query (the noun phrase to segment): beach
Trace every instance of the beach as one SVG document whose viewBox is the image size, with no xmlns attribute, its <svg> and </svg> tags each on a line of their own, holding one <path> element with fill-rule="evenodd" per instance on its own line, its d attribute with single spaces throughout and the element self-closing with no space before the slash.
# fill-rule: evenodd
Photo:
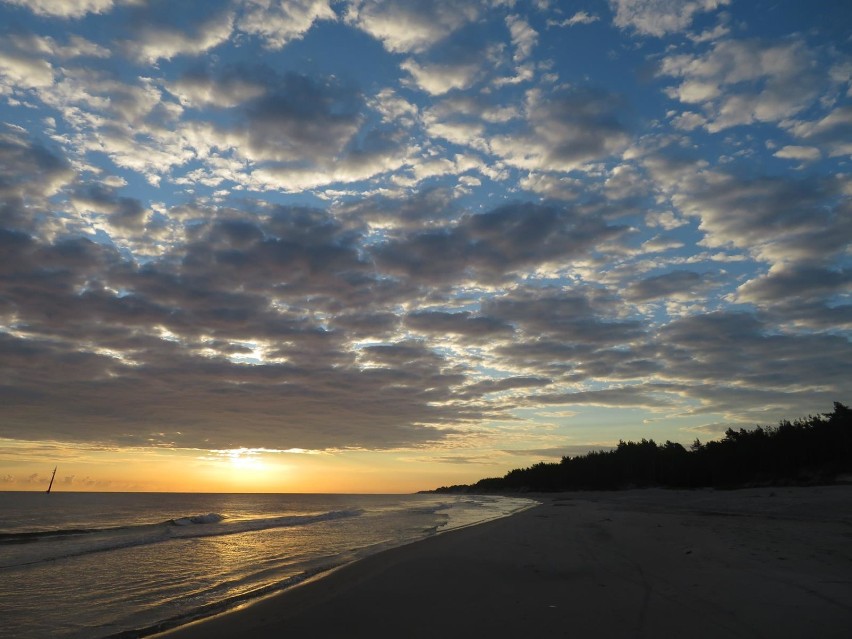
<svg viewBox="0 0 852 639">
<path fill-rule="evenodd" d="M 0 637 L 19 639 L 96 639 L 142 637 L 235 608 L 373 554 L 451 530 L 509 515 L 537 503 L 523 497 L 423 494 L 364 495 L 360 494 L 294 494 L 60 493 L 0 492 Z"/>
<path fill-rule="evenodd" d="M 852 486 L 754 488 L 734 491 L 699 491 L 643 490 L 533 495 L 541 504 L 509 517 L 457 530 L 376 554 L 293 588 L 242 608 L 157 635 L 161 639 L 269 638 L 287 636 L 328 637 L 762 637 L 848 637 L 852 628 Z"/>
</svg>

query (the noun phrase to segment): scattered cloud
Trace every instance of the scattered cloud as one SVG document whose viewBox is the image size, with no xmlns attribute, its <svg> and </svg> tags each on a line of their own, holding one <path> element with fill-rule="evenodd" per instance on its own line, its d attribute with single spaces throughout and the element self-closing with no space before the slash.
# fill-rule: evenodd
<svg viewBox="0 0 852 639">
<path fill-rule="evenodd" d="M 475 281 L 498 282 L 518 272 L 555 261 L 562 261 L 582 256 L 600 241 L 616 238 L 624 230 L 599 220 L 589 219 L 572 209 L 531 204 L 507 205 L 486 213 L 465 216 L 448 228 L 420 231 L 394 238 L 377 248 L 375 255 L 378 264 L 393 274 L 436 283 L 447 280 L 471 278 Z"/>
<path fill-rule="evenodd" d="M 547 94 L 535 89 L 528 92 L 526 98 L 526 126 L 512 133 L 494 136 L 489 142 L 490 150 L 508 164 L 523 169 L 569 171 L 582 168 L 586 163 L 604 159 L 625 149 L 630 139 L 623 111 L 624 106 L 620 96 L 605 91 L 593 89 L 580 89 Z"/>
<path fill-rule="evenodd" d="M 519 16 L 515 15 L 511 15 L 506 18 L 506 23 L 511 35 L 511 41 L 515 49 L 514 58 L 515 62 L 522 62 L 529 58 L 538 40 L 538 33 L 532 28 L 528 22 Z"/>
<path fill-rule="evenodd" d="M 433 95 L 439 95 L 444 94 L 454 89 L 465 89 L 471 86 L 480 74 L 480 67 L 478 63 L 472 62 L 466 64 L 450 63 L 443 64 L 439 63 L 422 65 L 412 59 L 408 59 L 401 64 L 401 68 L 411 74 L 416 86 Z"/>
<path fill-rule="evenodd" d="M 29 8 L 34 14 L 63 18 L 79 18 L 89 13 L 104 13 L 110 11 L 116 3 L 115 0 L 3 0 L 4 3 Z"/>
<path fill-rule="evenodd" d="M 654 276 L 634 282 L 627 288 L 625 295 L 630 301 L 642 302 L 661 298 L 686 297 L 697 297 L 700 289 L 705 283 L 704 278 L 698 273 L 691 271 L 675 270 L 668 273 Z"/>
<path fill-rule="evenodd" d="M 7 2 L 0 41 L 0 400 L 4 408 L 0 434 L 7 441 L 140 448 L 409 451 L 411 458 L 485 464 L 484 445 L 500 457 L 557 456 L 608 440 L 580 430 L 603 415 L 649 416 L 657 439 L 679 438 L 684 424 L 739 424 L 818 411 L 850 394 L 852 191 L 848 162 L 852 149 L 852 65 L 825 21 L 791 26 L 792 14 L 717 0 L 611 0 L 612 22 L 598 6 L 500 0 L 351 0 L 218 0 L 178 3 L 99 0 Z M 75 487 L 96 485 L 81 472 L 69 480 Z M 2 470 L 22 487 L 26 476 Z"/>
<path fill-rule="evenodd" d="M 690 27 L 696 14 L 715 10 L 730 3 L 730 0 L 609 0 L 611 7 L 614 11 L 614 24 L 621 28 L 630 29 L 641 35 L 661 37 L 671 33 L 683 32 Z"/>
<path fill-rule="evenodd" d="M 834 109 L 823 117 L 811 121 L 805 120 L 792 120 L 785 123 L 790 132 L 798 138 L 807 143 L 827 150 L 830 156 L 837 157 L 852 155 L 852 107 L 846 106 L 841 106 Z"/>
<path fill-rule="evenodd" d="M 335 20 L 337 17 L 328 0 L 300 0 L 284 2 L 275 2 L 271 0 L 246 0 L 243 12 L 237 23 L 237 27 L 243 32 L 260 37 L 268 48 L 280 49 L 290 42 L 301 38 L 318 20 Z"/>
<path fill-rule="evenodd" d="M 382 42 L 388 51 L 394 53 L 422 53 L 465 24 L 476 19 L 481 14 L 481 4 L 473 0 L 354 0 L 347 8 L 346 21 L 356 26 Z"/>
<path fill-rule="evenodd" d="M 807 161 L 812 161 L 820 159 L 822 155 L 819 148 L 813 147 L 790 145 L 786 145 L 774 153 L 777 158 Z"/>
<path fill-rule="evenodd" d="M 591 24 L 600 20 L 599 16 L 591 14 L 585 11 L 579 11 L 569 18 L 564 19 L 560 21 L 554 20 L 548 20 L 548 26 L 565 27 L 571 27 L 579 25 Z"/>
<path fill-rule="evenodd" d="M 137 36 L 126 44 L 131 53 L 142 62 L 155 63 L 161 60 L 169 60 L 179 55 L 187 55 L 196 56 L 206 52 L 226 42 L 232 33 L 234 20 L 233 13 L 228 10 L 213 13 L 201 21 L 190 30 L 184 30 L 173 25 L 166 10 L 162 9 L 139 15 L 140 19 L 135 28 Z"/>
<path fill-rule="evenodd" d="M 701 106 L 707 122 L 701 123 L 693 112 L 680 115 L 678 121 L 682 128 L 690 129 L 701 124 L 713 133 L 732 127 L 758 122 L 780 122 L 797 114 L 815 101 L 826 76 L 815 73 L 816 55 L 802 40 L 797 39 L 779 42 L 765 42 L 758 40 L 728 40 L 717 41 L 707 53 L 669 55 L 662 60 L 659 74 L 681 79 L 680 85 L 669 89 L 669 95 L 684 104 Z"/>
</svg>

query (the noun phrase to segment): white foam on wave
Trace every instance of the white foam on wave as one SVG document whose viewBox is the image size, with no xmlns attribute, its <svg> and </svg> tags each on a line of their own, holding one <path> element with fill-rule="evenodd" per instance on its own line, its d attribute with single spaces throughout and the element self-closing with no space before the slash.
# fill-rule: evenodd
<svg viewBox="0 0 852 639">
<path fill-rule="evenodd" d="M 16 552 L 7 557 L 0 553 L 0 568 L 8 568 L 85 555 L 93 553 L 161 543 L 177 539 L 185 539 L 231 535 L 277 528 L 302 526 L 349 517 L 356 517 L 364 513 L 360 508 L 303 515 L 290 515 L 238 520 L 231 520 L 217 512 L 171 519 L 159 524 L 150 524 L 88 531 L 84 534 L 77 534 L 51 538 L 51 543 L 29 543 L 18 547 Z"/>
<path fill-rule="evenodd" d="M 436 514 L 443 515 L 447 518 L 443 524 L 439 526 L 438 532 L 445 532 L 500 518 L 531 507 L 540 502 L 528 498 L 481 495 L 467 495 Z"/>
<path fill-rule="evenodd" d="M 359 516 L 364 512 L 360 509 L 344 510 L 305 515 L 290 515 L 237 520 L 226 519 L 222 516 L 214 513 L 188 518 L 192 524 L 209 523 L 222 523 L 218 526 L 186 526 L 186 524 L 178 524 L 179 528 L 170 530 L 170 536 L 184 538 L 226 535 L 265 530 L 275 528 L 300 526 L 338 519 Z M 178 520 L 173 520 L 176 525 Z M 221 519 L 215 520 L 216 516 Z"/>
<path fill-rule="evenodd" d="M 222 515 L 217 513 L 211 513 L 204 515 L 198 515 L 180 518 L 171 520 L 171 523 L 178 526 L 182 526 L 194 524 L 204 524 L 217 523 L 222 521 L 226 518 Z"/>
</svg>

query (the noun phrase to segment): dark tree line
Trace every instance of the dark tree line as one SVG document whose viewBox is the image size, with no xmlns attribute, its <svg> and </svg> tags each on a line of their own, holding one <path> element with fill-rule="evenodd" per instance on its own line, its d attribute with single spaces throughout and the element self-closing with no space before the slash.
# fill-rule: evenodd
<svg viewBox="0 0 852 639">
<path fill-rule="evenodd" d="M 544 492 L 585 489 L 613 489 L 656 486 L 686 488 L 709 487 L 730 487 L 777 483 L 830 483 L 839 473 L 852 472 L 852 409 L 835 401 L 833 412 L 794 421 L 783 421 L 776 427 L 757 427 L 753 429 L 727 429 L 724 439 L 702 443 L 697 439 L 688 449 L 678 443 L 668 441 L 660 445 L 651 440 L 620 442 L 614 450 L 593 452 L 572 458 L 564 456 L 559 463 L 541 462 L 528 468 L 512 470 L 503 477 L 483 479 L 473 485 L 444 487 L 434 492 L 484 492 L 529 491 Z"/>
</svg>

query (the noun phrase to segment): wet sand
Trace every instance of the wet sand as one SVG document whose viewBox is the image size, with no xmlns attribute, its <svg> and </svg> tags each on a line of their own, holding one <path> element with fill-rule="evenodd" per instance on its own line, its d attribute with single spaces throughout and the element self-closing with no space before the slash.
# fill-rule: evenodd
<svg viewBox="0 0 852 639">
<path fill-rule="evenodd" d="M 732 491 L 685 491 L 639 490 L 610 493 L 565 493 L 535 497 L 543 504 L 510 517 L 448 533 L 374 555 L 308 583 L 231 612 L 159 635 L 163 639 L 317 637 L 423 638 L 428 637 L 554 637 L 827 638 L 852 636 L 852 485 L 802 488 L 767 488 Z"/>
</svg>

